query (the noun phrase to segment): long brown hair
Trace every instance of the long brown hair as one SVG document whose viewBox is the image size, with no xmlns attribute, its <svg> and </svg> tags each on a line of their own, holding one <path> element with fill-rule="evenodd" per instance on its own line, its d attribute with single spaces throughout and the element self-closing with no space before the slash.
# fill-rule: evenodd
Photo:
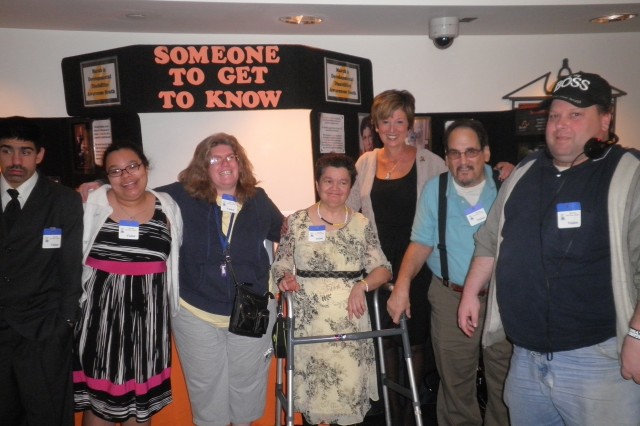
<svg viewBox="0 0 640 426">
<path fill-rule="evenodd" d="M 199 143 L 194 152 L 193 158 L 187 168 L 182 171 L 178 176 L 178 181 L 182 183 L 189 194 L 197 199 L 206 201 L 210 203 L 216 203 L 217 191 L 209 175 L 210 159 L 210 152 L 213 147 L 220 145 L 226 145 L 230 147 L 238 158 L 239 179 L 237 183 L 235 196 L 240 203 L 243 203 L 256 194 L 256 186 L 258 182 L 253 173 L 253 167 L 246 154 L 245 150 L 234 136 L 224 133 L 216 133 L 206 138 Z"/>
</svg>

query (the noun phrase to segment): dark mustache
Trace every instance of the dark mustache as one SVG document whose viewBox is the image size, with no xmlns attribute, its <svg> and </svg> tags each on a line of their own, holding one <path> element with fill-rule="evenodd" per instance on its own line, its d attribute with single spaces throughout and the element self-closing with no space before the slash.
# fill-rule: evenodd
<svg viewBox="0 0 640 426">
<path fill-rule="evenodd" d="M 458 166 L 456 169 L 456 171 L 462 171 L 464 169 L 466 171 L 475 171 L 475 167 L 471 166 Z"/>
</svg>

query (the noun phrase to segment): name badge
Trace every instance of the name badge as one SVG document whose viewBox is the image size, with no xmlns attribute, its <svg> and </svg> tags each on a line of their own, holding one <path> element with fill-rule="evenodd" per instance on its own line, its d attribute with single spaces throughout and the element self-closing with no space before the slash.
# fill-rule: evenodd
<svg viewBox="0 0 640 426">
<path fill-rule="evenodd" d="M 487 214 L 485 210 L 482 206 L 475 206 L 465 211 L 466 217 L 470 225 L 473 226 L 480 224 L 486 221 L 487 218 Z"/>
<path fill-rule="evenodd" d="M 309 239 L 307 239 L 311 242 L 320 242 L 325 241 L 326 237 L 326 229 L 324 225 L 319 225 L 317 226 L 310 226 L 309 229 Z"/>
<path fill-rule="evenodd" d="M 227 194 L 223 194 L 222 196 L 221 211 L 231 213 L 237 213 L 238 211 L 238 205 L 236 201 L 235 197 L 232 196 Z"/>
<path fill-rule="evenodd" d="M 581 225 L 581 206 L 580 202 L 572 202 L 568 203 L 559 203 L 557 206 L 557 214 L 558 228 L 560 229 L 579 228 Z"/>
<path fill-rule="evenodd" d="M 43 236 L 42 249 L 55 249 L 61 247 L 62 231 L 60 228 L 48 228 L 43 230 Z"/>
<path fill-rule="evenodd" d="M 123 220 L 119 222 L 119 238 L 125 240 L 139 240 L 139 222 Z"/>
</svg>

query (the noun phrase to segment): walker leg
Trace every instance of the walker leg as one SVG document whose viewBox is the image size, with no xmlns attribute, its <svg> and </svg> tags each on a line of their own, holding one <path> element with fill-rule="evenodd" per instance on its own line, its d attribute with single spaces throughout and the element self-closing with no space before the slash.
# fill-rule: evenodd
<svg viewBox="0 0 640 426">
<path fill-rule="evenodd" d="M 281 422 L 282 406 L 279 396 L 279 392 L 282 388 L 283 362 L 285 361 L 279 357 L 276 361 L 277 368 L 276 375 L 276 402 L 275 425 L 277 426 L 281 426 Z"/>
<path fill-rule="evenodd" d="M 412 361 L 412 355 L 408 332 L 406 321 L 404 314 L 401 318 L 401 328 L 403 329 L 402 338 L 403 346 L 407 368 L 407 372 L 411 393 L 413 407 L 415 416 L 416 426 L 423 426 L 421 409 L 417 386 L 416 385 Z"/>
<path fill-rule="evenodd" d="M 383 337 L 380 336 L 376 338 L 378 348 L 380 365 L 379 365 L 382 388 L 384 406 L 386 426 L 392 426 L 391 411 L 390 406 L 388 389 L 386 381 L 387 380 L 386 375 L 385 359 L 383 343 Z M 380 290 L 376 289 L 373 298 L 374 308 L 375 330 L 381 330 L 381 325 L 379 307 L 379 301 L 378 296 Z"/>
<path fill-rule="evenodd" d="M 290 320 L 288 329 L 286 330 L 287 342 L 287 377 L 286 426 L 294 426 L 294 415 L 293 392 L 294 359 L 295 344 L 293 341 L 293 331 L 295 327 L 295 319 L 293 315 L 293 303 L 292 296 L 287 298 L 287 315 Z"/>
<path fill-rule="evenodd" d="M 405 315 L 402 315 L 399 328 L 381 330 L 377 289 L 374 298 L 374 311 L 375 331 L 367 332 L 350 333 L 330 336 L 311 336 L 294 338 L 293 333 L 295 326 L 295 319 L 293 315 L 293 295 L 288 292 L 284 293 L 288 309 L 287 316 L 290 320 L 288 329 L 286 331 L 287 351 L 286 362 L 286 396 L 282 386 L 283 360 L 278 360 L 277 384 L 276 388 L 277 400 L 276 426 L 280 426 L 280 417 L 283 400 L 287 400 L 284 408 L 286 417 L 286 426 L 294 426 L 293 380 L 294 372 L 294 356 L 296 344 L 325 343 L 335 342 L 338 337 L 340 341 L 351 340 L 368 339 L 373 338 L 377 339 L 378 349 L 380 353 L 380 368 L 382 383 L 382 388 L 385 410 L 385 420 L 387 426 L 393 426 L 389 401 L 388 387 L 412 401 L 417 426 L 423 426 L 422 417 L 419 397 L 414 375 L 411 349 Z M 401 334 L 409 381 L 410 389 L 405 388 L 387 378 L 384 362 L 383 338 Z"/>
</svg>

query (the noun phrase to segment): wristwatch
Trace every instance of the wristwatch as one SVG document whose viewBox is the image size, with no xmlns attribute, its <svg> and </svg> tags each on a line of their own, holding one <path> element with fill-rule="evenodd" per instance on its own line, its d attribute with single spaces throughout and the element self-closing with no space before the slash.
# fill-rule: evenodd
<svg viewBox="0 0 640 426">
<path fill-rule="evenodd" d="M 640 340 L 640 331 L 636 329 L 632 328 L 630 328 L 627 334 L 629 336 L 635 339 Z"/>
</svg>

